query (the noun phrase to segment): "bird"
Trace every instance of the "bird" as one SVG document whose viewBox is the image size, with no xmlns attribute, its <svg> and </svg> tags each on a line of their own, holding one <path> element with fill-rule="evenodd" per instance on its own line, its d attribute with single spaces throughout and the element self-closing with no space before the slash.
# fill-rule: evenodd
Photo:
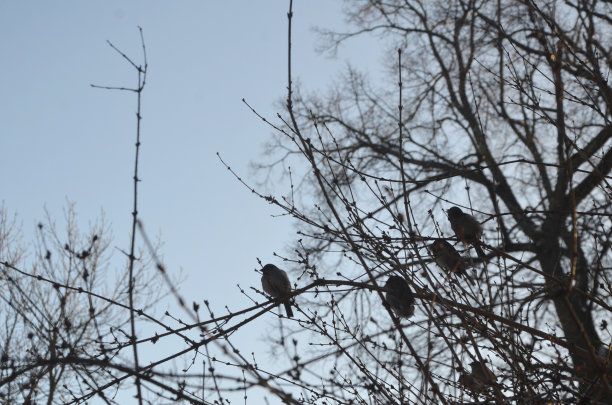
<svg viewBox="0 0 612 405">
<path fill-rule="evenodd" d="M 286 272 L 271 264 L 266 264 L 262 270 L 263 276 L 262 274 L 261 281 L 263 290 L 271 296 L 284 304 L 287 316 L 289 317 L 293 317 L 293 313 L 289 299 L 285 299 L 291 292 L 291 284 Z"/>
<path fill-rule="evenodd" d="M 451 273 L 455 273 L 459 276 L 467 277 L 473 284 L 473 280 L 468 276 L 466 264 L 455 248 L 449 243 L 446 240 L 438 238 L 430 245 L 428 247 L 438 265 L 444 270 Z"/>
<path fill-rule="evenodd" d="M 479 244 L 483 231 L 481 224 L 471 215 L 463 212 L 459 207 L 453 206 L 447 212 L 449 221 L 450 221 L 452 229 L 459 240 L 465 243 L 471 244 L 475 249 L 477 254 L 481 259 L 485 259 L 485 254 Z"/>
<path fill-rule="evenodd" d="M 385 283 L 384 289 L 386 292 L 385 298 L 391 309 L 395 312 L 398 317 L 407 318 L 411 317 L 414 313 L 414 302 L 415 302 L 413 294 L 405 279 L 399 276 L 391 275 Z"/>
<path fill-rule="evenodd" d="M 483 392 L 485 388 L 484 384 L 479 381 L 473 376 L 471 374 L 463 373 L 459 376 L 458 382 L 470 391 L 476 394 Z"/>
<path fill-rule="evenodd" d="M 485 361 L 474 361 L 470 364 L 471 370 L 471 375 L 476 379 L 486 385 L 494 385 L 498 379 L 495 375 L 486 365 Z"/>
<path fill-rule="evenodd" d="M 475 394 L 482 393 L 488 386 L 495 385 L 497 379 L 493 372 L 486 366 L 485 362 L 473 361 L 470 365 L 471 369 L 471 373 L 462 373 L 459 378 L 458 382 Z"/>
</svg>

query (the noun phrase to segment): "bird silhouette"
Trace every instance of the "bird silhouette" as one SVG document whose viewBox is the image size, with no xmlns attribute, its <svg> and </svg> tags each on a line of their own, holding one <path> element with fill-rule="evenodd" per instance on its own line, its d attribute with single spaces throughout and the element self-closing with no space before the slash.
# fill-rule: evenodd
<svg viewBox="0 0 612 405">
<path fill-rule="evenodd" d="M 430 245 L 428 247 L 438 265 L 447 272 L 457 274 L 458 276 L 462 276 L 474 283 L 467 273 L 467 266 L 464 260 L 453 246 L 445 240 L 438 238 Z"/>
<path fill-rule="evenodd" d="M 493 372 L 487 367 L 485 362 L 473 361 L 470 365 L 471 369 L 471 373 L 462 373 L 459 378 L 458 382 L 475 394 L 483 393 L 488 387 L 496 384 L 497 378 Z"/>
<path fill-rule="evenodd" d="M 471 370 L 471 375 L 475 378 L 481 382 L 486 385 L 494 385 L 498 379 L 495 375 L 486 365 L 485 361 L 474 361 L 470 364 Z"/>
<path fill-rule="evenodd" d="M 389 277 L 384 287 L 386 294 L 385 298 L 391 309 L 395 312 L 398 317 L 407 318 L 411 317 L 414 313 L 414 297 L 410 288 L 404 278 L 394 275 Z"/>
<path fill-rule="evenodd" d="M 461 241 L 472 245 L 476 251 L 477 255 L 482 259 L 486 257 L 480 245 L 480 241 L 483 231 L 481 224 L 471 215 L 463 212 L 460 208 L 455 206 L 450 208 L 447 212 L 451 227 L 458 239 Z"/>
<path fill-rule="evenodd" d="M 279 303 L 283 303 L 288 317 L 293 317 L 293 314 L 290 301 L 287 297 L 291 292 L 291 284 L 286 272 L 271 264 L 266 264 L 262 270 L 263 276 L 262 274 L 261 281 L 263 290 L 271 296 L 279 301 Z"/>
</svg>

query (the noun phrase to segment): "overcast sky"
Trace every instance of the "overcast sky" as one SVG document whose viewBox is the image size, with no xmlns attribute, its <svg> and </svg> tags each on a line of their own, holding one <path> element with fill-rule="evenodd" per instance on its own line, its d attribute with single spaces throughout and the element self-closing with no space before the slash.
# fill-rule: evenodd
<svg viewBox="0 0 612 405">
<path fill-rule="evenodd" d="M 148 53 L 149 77 L 143 96 L 140 201 L 140 216 L 151 234 L 162 236 L 164 260 L 170 272 L 182 270 L 186 279 L 179 289 L 188 302 L 208 299 L 220 311 L 225 304 L 234 310 L 250 305 L 235 286 L 260 286 L 256 258 L 282 265 L 271 253 L 282 252 L 295 241 L 295 229 L 288 217 L 272 218 L 278 212 L 240 185 L 217 160 L 216 151 L 244 178 L 255 181 L 248 163 L 265 160 L 262 147 L 272 132 L 241 103 L 243 97 L 262 114 L 273 119 L 278 111 L 278 101 L 286 95 L 287 1 L 123 1 L 0 1 L 0 171 L 2 190 L 0 197 L 9 213 L 17 213 L 27 242 L 31 239 L 36 223 L 43 219 L 45 206 L 59 223 L 69 200 L 75 203 L 83 227 L 104 212 L 115 237 L 114 246 L 128 250 L 131 212 L 136 99 L 132 93 L 92 89 L 89 84 L 135 87 L 137 73 L 105 43 L 107 39 L 136 61 L 142 60 L 138 25 L 143 28 Z M 344 48 L 335 60 L 315 52 L 317 37 L 312 27 L 343 29 L 339 0 L 296 0 L 294 7 L 294 77 L 309 91 L 326 88 L 350 60 L 379 62 L 377 50 Z M 248 333 L 259 338 L 265 336 L 265 330 L 257 330 L 257 323 Z M 180 315 L 173 302 L 164 304 Z M 276 325 L 276 319 L 270 315 L 268 321 Z M 276 188 L 277 196 L 288 193 Z"/>
</svg>

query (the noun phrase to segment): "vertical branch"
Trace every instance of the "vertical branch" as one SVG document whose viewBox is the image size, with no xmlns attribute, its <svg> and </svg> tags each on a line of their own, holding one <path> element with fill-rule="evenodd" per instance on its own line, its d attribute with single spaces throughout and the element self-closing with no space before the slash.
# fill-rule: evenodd
<svg viewBox="0 0 612 405">
<path fill-rule="evenodd" d="M 292 10 L 293 0 L 290 0 L 289 5 L 289 10 L 287 14 L 288 20 L 288 59 L 287 63 L 288 69 L 288 83 L 287 108 L 289 112 L 292 122 L 294 129 L 294 131 L 298 131 L 298 126 L 293 112 L 292 95 L 292 70 L 291 66 L 292 44 L 291 40 L 292 28 L 292 20 L 293 14 Z"/>
<path fill-rule="evenodd" d="M 138 404 L 142 405 L 142 392 L 140 378 L 138 351 L 136 340 L 134 308 L 133 296 L 134 290 L 134 272 L 135 254 L 136 228 L 138 221 L 138 184 L 139 180 L 138 173 L 141 127 L 141 122 L 142 118 L 141 111 L 141 97 L 146 81 L 146 74 L 147 66 L 145 46 L 141 28 L 139 26 L 144 57 L 144 69 L 140 64 L 137 68 L 138 74 L 138 88 L 136 89 L 137 97 L 137 111 L 136 115 L 137 119 L 133 184 L 133 203 L 132 218 L 133 216 L 131 235 L 129 259 L 129 284 L 128 288 L 129 298 L 131 339 L 132 343 L 136 381 Z"/>
<path fill-rule="evenodd" d="M 411 228 L 411 224 L 410 213 L 408 209 L 407 198 L 406 180 L 405 177 L 403 153 L 403 125 L 402 114 L 403 110 L 402 97 L 403 84 L 402 79 L 402 59 L 401 61 L 402 52 L 401 48 L 398 48 L 398 86 L 399 90 L 398 111 L 398 120 L 399 142 L 399 156 L 400 170 L 403 195 L 402 198 L 404 205 L 405 215 L 408 226 Z"/>
<path fill-rule="evenodd" d="M 136 380 L 138 403 L 142 405 L 142 391 L 140 377 L 140 368 L 139 363 L 135 329 L 134 308 L 134 274 L 136 229 L 138 222 L 138 184 L 139 180 L 138 173 L 139 155 L 141 128 L 141 109 L 142 95 L 146 82 L 147 66 L 148 66 L 145 43 L 142 28 L 138 27 L 140 34 L 144 66 L 135 63 L 109 41 L 107 41 L 110 47 L 122 56 L 138 73 L 138 84 L 137 88 L 102 86 L 92 84 L 91 87 L 109 90 L 131 91 L 137 94 L 137 111 L 136 115 L 137 119 L 134 168 L 133 183 L 133 199 L 131 241 L 130 239 L 128 292 L 129 298 L 130 320 L 130 340 L 132 344 L 134 360 L 134 373 Z"/>
</svg>

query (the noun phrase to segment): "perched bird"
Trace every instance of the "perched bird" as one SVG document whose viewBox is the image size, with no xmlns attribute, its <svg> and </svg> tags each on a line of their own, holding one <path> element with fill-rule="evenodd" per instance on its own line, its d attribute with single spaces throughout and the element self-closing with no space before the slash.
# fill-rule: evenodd
<svg viewBox="0 0 612 405">
<path fill-rule="evenodd" d="M 451 273 L 455 273 L 460 276 L 463 276 L 473 282 L 467 274 L 467 267 L 463 259 L 452 245 L 443 239 L 435 239 L 433 243 L 428 247 L 438 265 L 444 270 Z"/>
<path fill-rule="evenodd" d="M 470 391 L 476 394 L 483 392 L 486 388 L 484 384 L 479 381 L 473 376 L 470 374 L 462 373 L 459 378 L 458 382 Z"/>
<path fill-rule="evenodd" d="M 471 375 L 477 380 L 485 385 L 494 385 L 498 379 L 495 375 L 486 365 L 485 361 L 479 362 L 481 361 L 474 361 L 470 364 L 471 370 Z"/>
<path fill-rule="evenodd" d="M 414 297 L 410 288 L 404 278 L 397 276 L 390 276 L 385 284 L 384 288 L 386 292 L 386 300 L 390 308 L 395 312 L 398 317 L 409 318 L 414 314 Z"/>
<path fill-rule="evenodd" d="M 261 280 L 263 290 L 271 296 L 277 299 L 284 304 L 287 316 L 290 317 L 294 317 L 289 299 L 285 299 L 291 292 L 291 284 L 286 272 L 271 264 L 266 264 L 262 270 L 263 274 Z"/>
<path fill-rule="evenodd" d="M 447 211 L 452 230 L 454 231 L 458 239 L 465 243 L 471 244 L 475 248 L 477 255 L 484 260 L 485 255 L 479 244 L 483 231 L 483 229 L 481 225 L 473 216 L 463 212 L 460 208 L 454 206 Z"/>
<path fill-rule="evenodd" d="M 466 388 L 475 394 L 481 393 L 486 390 L 488 386 L 495 385 L 497 378 L 490 369 L 486 366 L 485 362 L 474 361 L 470 364 L 471 368 L 471 373 L 462 373 L 458 381 L 461 384 Z"/>
</svg>

